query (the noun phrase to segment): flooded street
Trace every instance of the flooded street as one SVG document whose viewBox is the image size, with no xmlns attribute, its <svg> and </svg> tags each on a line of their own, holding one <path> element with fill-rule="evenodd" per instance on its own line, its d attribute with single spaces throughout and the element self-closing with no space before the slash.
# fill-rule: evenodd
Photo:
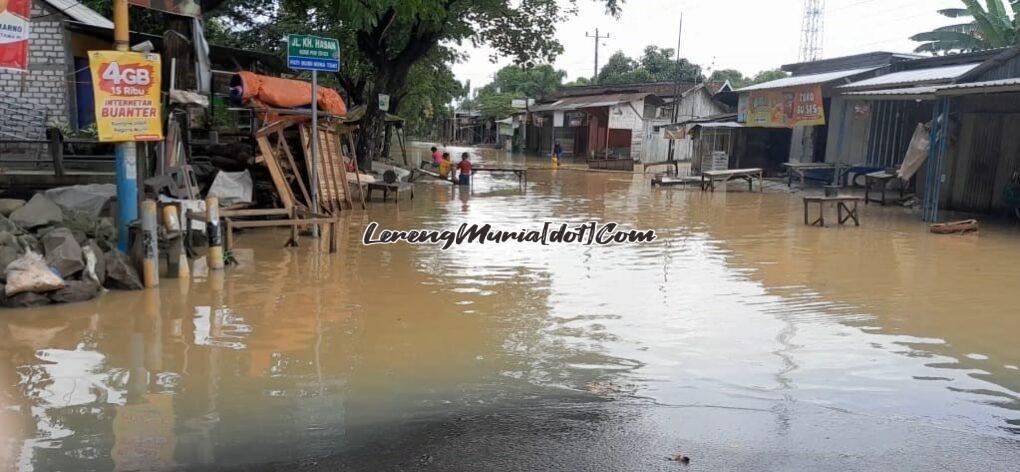
<svg viewBox="0 0 1020 472">
<path fill-rule="evenodd" d="M 748 193 L 737 183 L 727 192 L 650 188 L 647 175 L 533 168 L 524 187 L 511 175 L 480 174 L 471 190 L 428 181 L 417 184 L 413 200 L 379 202 L 347 214 L 338 255 L 322 254 L 307 239 L 300 249 L 283 248 L 288 230 L 260 230 L 237 235 L 239 266 L 186 282 L 165 278 L 157 291 L 107 293 L 94 302 L 0 312 L 0 470 L 206 470 L 250 468 L 289 470 L 675 470 L 685 467 L 665 458 L 681 452 L 691 458 L 689 470 L 1016 470 L 1020 455 L 1020 232 L 1016 225 L 984 225 L 979 236 L 929 235 L 917 216 L 899 208 L 865 207 L 860 228 L 804 227 L 800 197 L 778 193 Z M 361 245 L 364 227 L 375 220 L 383 229 L 455 229 L 462 223 L 488 223 L 499 229 L 539 228 L 543 223 L 617 222 L 629 229 L 654 229 L 659 239 L 649 244 L 594 246 L 517 243 L 455 246 L 446 252 L 433 245 Z M 523 158 L 487 151 L 481 163 L 521 163 Z"/>
</svg>

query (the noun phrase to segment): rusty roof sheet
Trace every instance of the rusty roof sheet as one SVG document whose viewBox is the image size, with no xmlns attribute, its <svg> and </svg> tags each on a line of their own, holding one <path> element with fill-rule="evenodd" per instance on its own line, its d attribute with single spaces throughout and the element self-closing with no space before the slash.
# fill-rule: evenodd
<svg viewBox="0 0 1020 472">
<path fill-rule="evenodd" d="M 839 88 L 849 89 L 881 88 L 885 87 L 936 83 L 941 82 L 947 82 L 960 77 L 977 67 L 980 63 L 965 64 L 937 67 L 896 72 L 847 84 Z"/>
<path fill-rule="evenodd" d="M 49 5 L 60 12 L 77 21 L 88 25 L 100 28 L 111 29 L 115 28 L 113 22 L 77 0 L 44 0 Z"/>
<path fill-rule="evenodd" d="M 650 96 L 656 96 L 651 93 L 642 92 L 638 93 L 627 93 L 570 97 L 566 97 L 550 103 L 537 105 L 529 108 L 531 112 L 554 111 L 570 111 L 584 108 L 605 107 L 644 99 Z"/>
<path fill-rule="evenodd" d="M 788 77 L 745 87 L 734 91 L 737 92 L 747 92 L 759 90 L 776 89 L 809 85 L 820 85 L 837 80 L 844 79 L 878 69 L 878 67 L 865 68 L 845 70 L 805 75 Z"/>
</svg>

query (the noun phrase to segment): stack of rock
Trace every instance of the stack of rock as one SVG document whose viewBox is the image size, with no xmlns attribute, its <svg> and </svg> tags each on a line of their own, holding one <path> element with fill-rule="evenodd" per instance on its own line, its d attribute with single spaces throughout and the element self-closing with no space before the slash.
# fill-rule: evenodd
<svg viewBox="0 0 1020 472">
<path fill-rule="evenodd" d="M 142 284 L 128 257 L 116 249 L 116 230 L 111 219 L 94 217 L 90 215 L 62 208 L 41 194 L 37 194 L 29 201 L 0 199 L 0 272 L 4 285 L 0 293 L 0 305 L 8 307 L 22 307 L 90 300 L 100 294 L 102 287 L 132 290 L 143 289 Z"/>
</svg>

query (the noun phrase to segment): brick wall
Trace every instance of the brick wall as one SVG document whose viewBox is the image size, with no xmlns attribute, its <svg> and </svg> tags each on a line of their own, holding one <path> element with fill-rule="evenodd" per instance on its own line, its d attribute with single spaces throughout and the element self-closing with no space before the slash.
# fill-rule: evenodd
<svg viewBox="0 0 1020 472">
<path fill-rule="evenodd" d="M 0 90 L 7 98 L 15 100 L 17 105 L 26 105 L 46 114 L 48 123 L 68 124 L 70 106 L 68 94 L 68 86 L 73 77 L 67 75 L 72 70 L 73 60 L 69 55 L 65 42 L 64 15 L 54 10 L 43 2 L 36 0 L 32 4 L 29 51 L 30 57 L 28 73 L 0 70 Z"/>
</svg>

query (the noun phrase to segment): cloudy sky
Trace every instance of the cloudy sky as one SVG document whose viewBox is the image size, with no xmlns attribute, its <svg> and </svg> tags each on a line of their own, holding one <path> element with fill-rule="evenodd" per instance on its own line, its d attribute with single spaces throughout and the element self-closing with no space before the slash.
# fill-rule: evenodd
<svg viewBox="0 0 1020 472">
<path fill-rule="evenodd" d="M 595 28 L 611 35 L 600 49 L 600 65 L 613 52 L 620 50 L 633 57 L 639 55 L 645 45 L 675 48 L 681 12 L 683 16 L 683 55 L 707 68 L 720 69 L 738 69 L 747 75 L 797 61 L 804 0 L 625 0 L 622 16 L 618 19 L 608 16 L 595 0 L 578 0 L 579 15 L 559 26 L 556 36 L 566 49 L 554 65 L 568 72 L 568 81 L 582 75 L 591 76 L 593 69 L 594 39 L 584 37 L 586 32 L 594 33 Z M 835 57 L 872 51 L 910 52 L 917 45 L 907 37 L 955 21 L 936 14 L 937 9 L 962 6 L 960 0 L 826 0 L 824 57 Z M 490 50 L 471 50 L 469 60 L 454 67 L 454 71 L 461 82 L 470 79 L 473 87 L 479 87 L 491 81 L 492 74 L 510 61 L 489 62 Z"/>
</svg>

